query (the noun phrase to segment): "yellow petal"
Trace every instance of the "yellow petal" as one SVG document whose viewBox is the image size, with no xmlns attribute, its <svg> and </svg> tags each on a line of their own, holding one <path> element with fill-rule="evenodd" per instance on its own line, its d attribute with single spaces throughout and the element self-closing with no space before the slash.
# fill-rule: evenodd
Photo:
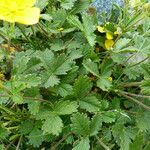
<svg viewBox="0 0 150 150">
<path fill-rule="evenodd" d="M 117 30 L 116 32 L 115 30 L 114 35 L 119 35 L 120 34 Z"/>
<path fill-rule="evenodd" d="M 14 23 L 15 21 L 14 14 L 10 13 L 10 11 L 6 9 L 2 8 L 0 8 L 0 20 L 8 21 L 9 22 Z"/>
<path fill-rule="evenodd" d="M 98 26 L 97 25 L 97 30 L 101 33 L 105 33 L 104 27 Z"/>
<path fill-rule="evenodd" d="M 0 7 L 2 7 L 6 6 L 6 0 L 0 0 Z"/>
<path fill-rule="evenodd" d="M 113 39 L 113 35 L 109 32 L 106 33 L 106 38 L 109 40 Z"/>
<path fill-rule="evenodd" d="M 5 2 L 5 6 L 7 6 L 7 8 L 16 9 L 24 9 L 28 7 L 31 7 L 35 4 L 36 0 L 4 0 Z"/>
<path fill-rule="evenodd" d="M 39 22 L 40 13 L 40 9 L 35 7 L 31 7 L 33 8 L 29 8 L 22 10 L 24 11 L 20 11 L 17 17 L 17 21 L 16 22 L 27 25 L 31 25 L 35 24 Z"/>
<path fill-rule="evenodd" d="M 108 80 L 112 82 L 113 78 L 112 77 L 108 77 Z"/>
<path fill-rule="evenodd" d="M 114 45 L 114 41 L 112 40 L 105 40 L 105 46 L 107 50 L 111 50 L 112 46 Z"/>
</svg>

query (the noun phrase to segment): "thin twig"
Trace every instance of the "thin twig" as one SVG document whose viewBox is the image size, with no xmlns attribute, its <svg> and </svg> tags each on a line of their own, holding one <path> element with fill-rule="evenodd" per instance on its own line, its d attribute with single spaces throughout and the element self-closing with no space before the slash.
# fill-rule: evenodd
<svg viewBox="0 0 150 150">
<path fill-rule="evenodd" d="M 23 97 L 23 99 L 28 99 L 38 101 L 43 102 L 52 103 L 50 101 L 40 98 L 28 97 Z M 10 95 L 8 95 L 0 94 L 0 97 L 10 97 Z"/>
<path fill-rule="evenodd" d="M 20 136 L 19 141 L 17 145 L 16 150 L 19 150 L 20 145 L 22 138 L 22 136 Z"/>
<path fill-rule="evenodd" d="M 146 57 L 146 58 L 142 60 L 137 63 L 136 63 L 132 65 L 128 67 L 131 68 L 142 63 L 148 59 L 150 57 Z"/>
<path fill-rule="evenodd" d="M 57 147 L 65 140 L 72 134 L 74 133 L 71 133 L 73 132 L 69 133 L 66 135 L 61 139 L 53 146 L 52 145 L 51 150 L 56 150 Z"/>
<path fill-rule="evenodd" d="M 122 91 L 121 92 L 127 95 L 136 97 L 145 98 L 150 98 L 150 96 L 146 95 L 136 94 L 128 92 Z"/>
<path fill-rule="evenodd" d="M 112 150 L 104 143 L 103 142 L 97 135 L 96 138 L 102 147 L 106 150 Z"/>
<path fill-rule="evenodd" d="M 136 103 L 145 109 L 149 111 L 150 111 L 150 107 L 146 105 L 141 102 L 140 102 L 136 99 L 129 96 L 121 92 L 119 92 L 119 94 L 128 99 Z"/>
<path fill-rule="evenodd" d="M 124 83 L 120 84 L 120 86 L 125 87 L 136 87 L 141 85 L 141 82 L 131 82 L 127 83 Z"/>
</svg>

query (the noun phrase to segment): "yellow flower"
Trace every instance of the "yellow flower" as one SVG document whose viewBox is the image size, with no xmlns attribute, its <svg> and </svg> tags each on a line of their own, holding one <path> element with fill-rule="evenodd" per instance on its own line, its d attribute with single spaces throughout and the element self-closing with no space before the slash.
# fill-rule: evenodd
<svg viewBox="0 0 150 150">
<path fill-rule="evenodd" d="M 111 50 L 112 46 L 114 45 L 114 41 L 112 40 L 105 40 L 105 46 L 107 50 Z"/>
<path fill-rule="evenodd" d="M 97 30 L 101 33 L 105 33 L 104 27 L 98 26 L 97 25 Z"/>
<path fill-rule="evenodd" d="M 114 35 L 119 35 L 120 34 L 117 30 L 116 32 L 115 30 Z"/>
<path fill-rule="evenodd" d="M 34 3 L 35 5 L 36 0 L 0 0 L 0 19 L 6 21 L 7 21 L 11 23 L 15 23 L 16 22 L 27 25 L 30 25 L 38 23 L 40 15 L 40 9 L 36 7 L 33 7 Z"/>
<path fill-rule="evenodd" d="M 60 31 L 63 31 L 65 29 L 63 28 L 60 28 L 56 30 Z"/>
<path fill-rule="evenodd" d="M 0 80 L 5 78 L 4 74 L 0 72 Z"/>
<path fill-rule="evenodd" d="M 7 50 L 11 53 L 14 53 L 15 51 L 15 47 L 9 47 L 9 45 L 7 44 L 3 44 L 1 45 L 2 47 L 3 48 Z"/>
<path fill-rule="evenodd" d="M 112 40 L 113 38 L 113 37 L 112 33 L 108 32 L 106 33 L 106 37 L 108 40 Z"/>
<path fill-rule="evenodd" d="M 108 77 L 108 80 L 112 82 L 113 78 L 112 77 Z"/>
</svg>

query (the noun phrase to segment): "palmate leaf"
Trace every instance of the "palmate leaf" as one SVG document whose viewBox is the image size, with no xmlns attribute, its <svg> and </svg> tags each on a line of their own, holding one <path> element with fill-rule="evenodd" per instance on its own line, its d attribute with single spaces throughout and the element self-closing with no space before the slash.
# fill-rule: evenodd
<svg viewBox="0 0 150 150">
<path fill-rule="evenodd" d="M 110 80 L 108 78 L 104 77 L 99 77 L 101 78 L 97 80 L 97 87 L 98 87 L 104 91 L 108 91 L 112 86 L 112 84 Z"/>
<path fill-rule="evenodd" d="M 53 109 L 55 112 L 56 113 L 59 115 L 66 115 L 74 113 L 72 112 L 77 112 L 77 108 L 78 108 L 77 102 L 73 101 L 60 101 L 55 104 L 54 105 Z"/>
<path fill-rule="evenodd" d="M 0 150 L 5 150 L 5 148 L 4 144 L 0 144 Z"/>
<path fill-rule="evenodd" d="M 38 112 L 40 108 L 40 102 L 38 101 L 32 101 L 28 102 L 28 108 L 30 113 L 34 115 L 36 115 Z"/>
<path fill-rule="evenodd" d="M 88 8 L 90 3 L 90 2 L 86 0 L 81 0 L 83 1 L 79 1 L 75 2 L 74 6 L 70 11 L 71 14 L 76 14 L 82 12 Z"/>
<path fill-rule="evenodd" d="M 95 114 L 92 119 L 91 121 L 90 128 L 90 136 L 96 135 L 100 129 L 102 125 L 102 119 L 101 114 Z"/>
<path fill-rule="evenodd" d="M 63 97 L 67 97 L 65 96 L 72 94 L 73 90 L 73 87 L 69 84 L 61 83 L 63 84 L 58 85 L 57 88 L 55 86 L 56 92 L 57 94 Z"/>
<path fill-rule="evenodd" d="M 74 15 L 71 15 L 67 17 L 68 22 L 74 26 L 82 31 L 83 31 L 83 26 L 81 22 L 80 22 L 78 17 Z"/>
<path fill-rule="evenodd" d="M 80 76 L 75 82 L 73 89 L 74 94 L 76 98 L 80 98 L 79 99 L 84 97 L 87 96 L 87 95 L 91 89 L 92 88 L 92 84 L 87 76 Z"/>
<path fill-rule="evenodd" d="M 90 123 L 89 119 L 85 114 L 77 113 L 75 114 L 73 114 L 71 118 L 72 124 L 72 131 L 79 135 L 84 136 L 82 137 L 86 137 L 89 136 L 90 132 Z"/>
<path fill-rule="evenodd" d="M 83 14 L 82 16 L 83 24 L 79 21 L 78 17 L 71 15 L 69 16 L 67 20 L 68 20 L 68 22 L 76 27 L 82 31 L 85 37 L 90 45 L 90 46 L 94 46 L 96 41 L 95 38 L 96 40 L 96 35 L 94 33 L 95 29 L 96 29 L 94 25 L 92 16 L 86 15 L 88 14 Z"/>
<path fill-rule="evenodd" d="M 141 86 L 141 92 L 144 94 L 150 95 L 150 78 L 146 78 L 148 79 L 143 80 Z"/>
<path fill-rule="evenodd" d="M 25 53 L 18 53 L 15 57 L 14 61 L 13 62 L 13 74 L 16 74 L 14 75 L 19 74 L 25 73 L 23 72 L 25 71 L 27 67 L 27 63 L 28 63 L 30 59 L 28 56 L 22 55 Z"/>
<path fill-rule="evenodd" d="M 82 140 L 81 138 L 81 142 L 80 140 L 76 146 L 74 146 L 73 150 L 89 150 L 90 148 L 90 143 L 89 145 L 90 142 L 88 138 L 83 138 Z"/>
<path fill-rule="evenodd" d="M 48 133 L 51 134 L 58 136 L 59 134 L 62 130 L 63 125 L 62 120 L 59 116 L 49 116 L 45 121 L 42 127 L 42 131 L 43 129 L 44 133 Z"/>
<path fill-rule="evenodd" d="M 150 130 L 150 126 L 149 122 L 150 118 L 150 112 L 149 111 L 145 111 L 141 116 L 136 118 L 136 122 L 137 126 L 141 131 L 145 131 L 145 132 Z"/>
<path fill-rule="evenodd" d="M 30 133 L 33 129 L 34 125 L 34 122 L 31 120 L 25 120 L 27 121 L 23 121 L 19 127 L 19 131 L 22 135 L 26 135 Z"/>
<path fill-rule="evenodd" d="M 130 80 L 132 79 L 135 80 L 139 77 L 140 77 L 140 76 L 142 72 L 141 73 L 141 68 L 138 66 L 134 66 L 136 67 L 133 67 L 129 68 L 131 67 L 127 68 L 127 66 L 124 70 L 124 74 L 127 75 Z"/>
<path fill-rule="evenodd" d="M 42 144 L 43 140 L 43 134 L 42 130 L 40 130 L 36 128 L 34 128 L 30 133 L 28 137 L 29 141 L 29 143 L 35 147 L 38 147 Z"/>
<path fill-rule="evenodd" d="M 94 96 L 88 96 L 79 100 L 79 104 L 80 108 L 87 110 L 89 112 L 94 112 L 92 113 L 97 112 L 100 110 L 101 106 L 101 104 L 99 100 Z"/>
<path fill-rule="evenodd" d="M 95 36 L 94 32 L 96 29 L 96 27 L 94 25 L 92 16 L 85 14 L 82 16 L 84 30 L 83 31 L 84 34 L 87 40 L 90 45 L 90 46 L 94 46 L 96 42 L 96 34 Z"/>
<path fill-rule="evenodd" d="M 0 126 L 0 140 L 2 140 L 6 138 L 7 138 L 8 134 L 9 136 L 9 131 L 7 129 L 3 128 Z"/>
<path fill-rule="evenodd" d="M 53 87 L 54 85 L 58 85 L 60 81 L 60 78 L 59 80 L 58 75 L 63 75 L 67 74 L 68 71 L 71 70 L 73 62 L 74 61 L 72 61 L 64 55 L 65 54 L 56 57 L 50 50 L 46 50 L 45 52 L 39 52 L 37 55 L 37 57 L 41 60 L 42 64 L 45 69 L 41 74 L 42 81 L 44 85 L 44 87 L 48 88 L 49 87 Z"/>
<path fill-rule="evenodd" d="M 143 150 L 144 138 L 142 134 L 138 134 L 135 139 L 130 145 L 130 150 Z"/>
<path fill-rule="evenodd" d="M 69 9 L 71 9 L 74 5 L 75 1 L 78 1 L 76 0 L 59 0 L 57 1 L 61 2 L 61 7 L 68 10 Z"/>
<path fill-rule="evenodd" d="M 98 77 L 99 77 L 99 72 L 97 64 L 93 62 L 89 59 L 85 60 L 83 63 L 84 68 L 85 67 L 87 71 Z"/>
<path fill-rule="evenodd" d="M 124 127 L 124 126 L 125 125 L 116 123 L 113 127 L 112 129 L 112 133 L 117 142 L 120 147 L 120 150 L 129 150 L 129 147 L 132 139 L 133 141 L 136 135 L 137 131 L 136 129 Z"/>
</svg>

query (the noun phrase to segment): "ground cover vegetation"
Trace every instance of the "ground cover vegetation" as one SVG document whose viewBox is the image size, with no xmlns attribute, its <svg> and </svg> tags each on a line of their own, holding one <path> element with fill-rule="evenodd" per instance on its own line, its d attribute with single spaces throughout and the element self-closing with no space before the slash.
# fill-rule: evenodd
<svg viewBox="0 0 150 150">
<path fill-rule="evenodd" d="M 12 1 L 8 0 L 4 0 L 0 5 L 0 89 L 0 150 L 100 150 L 150 150 L 150 45 L 150 4 L 146 1 L 125 1 L 123 6 L 114 5 L 110 15 L 106 17 L 104 12 L 100 17 L 92 6 L 90 6 L 91 1 L 85 0 L 39 0 L 35 2 L 34 0 L 16 0 Z"/>
</svg>

